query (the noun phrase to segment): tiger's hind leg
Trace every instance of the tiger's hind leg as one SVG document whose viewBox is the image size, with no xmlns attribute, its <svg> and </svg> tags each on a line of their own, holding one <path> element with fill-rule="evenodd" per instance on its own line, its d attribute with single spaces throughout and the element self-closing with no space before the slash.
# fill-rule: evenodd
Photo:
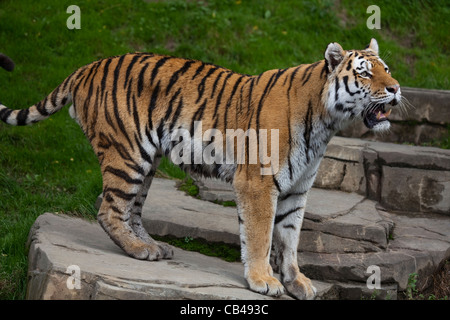
<svg viewBox="0 0 450 320">
<path fill-rule="evenodd" d="M 144 179 L 144 181 L 137 195 L 131 211 L 131 216 L 129 221 L 131 227 L 137 236 L 142 240 L 147 243 L 152 244 L 157 243 L 163 250 L 163 259 L 170 259 L 173 255 L 173 247 L 165 243 L 155 241 L 148 233 L 144 227 L 142 221 L 142 208 L 145 201 L 147 197 L 148 192 L 151 186 L 152 181 L 157 168 L 160 162 L 161 157 L 157 155 L 153 161 L 152 168 L 149 173 Z"/>
<path fill-rule="evenodd" d="M 167 245 L 160 244 L 149 237 L 142 236 L 143 230 L 137 227 L 134 228 L 139 231 L 139 236 L 131 226 L 132 218 L 135 222 L 139 220 L 136 216 L 136 211 L 133 212 L 133 207 L 136 207 L 136 202 L 142 199 L 147 192 L 151 181 L 152 164 L 138 157 L 123 157 L 123 152 L 120 154 L 111 148 L 102 155 L 101 164 L 103 179 L 103 201 L 98 214 L 97 218 L 100 224 L 113 241 L 129 255 L 134 258 L 144 260 L 157 260 L 171 256 L 171 250 L 169 250 Z"/>
</svg>

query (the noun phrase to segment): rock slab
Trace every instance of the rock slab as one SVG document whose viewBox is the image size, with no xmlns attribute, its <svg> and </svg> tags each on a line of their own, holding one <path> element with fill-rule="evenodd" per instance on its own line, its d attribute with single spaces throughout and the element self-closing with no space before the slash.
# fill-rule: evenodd
<svg viewBox="0 0 450 320">
<path fill-rule="evenodd" d="M 38 217 L 30 232 L 29 239 L 29 263 L 27 299 L 87 299 L 91 300 L 114 299 L 253 299 L 274 299 L 249 291 L 243 276 L 244 272 L 242 263 L 231 263 L 215 258 L 175 248 L 174 259 L 154 262 L 132 259 L 113 243 L 97 223 L 63 215 L 47 213 Z M 317 287 L 322 290 L 325 286 L 318 282 Z M 291 299 L 287 295 L 278 299 Z"/>
<path fill-rule="evenodd" d="M 342 299 L 351 297 L 357 299 L 355 293 L 364 294 L 365 285 L 368 278 L 367 270 L 369 266 L 380 266 L 382 286 L 392 299 L 397 290 L 405 291 L 410 273 L 418 273 L 420 281 L 424 281 L 438 269 L 440 264 L 450 257 L 450 216 L 430 213 L 414 214 L 399 214 L 386 211 L 375 202 L 355 193 L 312 188 L 309 195 L 299 245 L 299 267 L 310 278 L 323 281 L 333 281 L 334 288 L 339 287 L 339 293 L 333 297 Z M 239 226 L 235 208 L 225 207 L 190 197 L 175 188 L 175 181 L 155 178 L 142 212 L 144 225 L 150 234 L 167 235 L 201 238 L 211 241 L 220 241 L 232 244 L 239 244 Z M 429 283 L 417 283 L 418 287 L 429 285 Z"/>
<path fill-rule="evenodd" d="M 136 260 L 129 257 L 110 240 L 97 223 L 61 214 L 46 213 L 38 217 L 30 232 L 28 242 L 30 248 L 27 293 L 27 299 L 38 300 L 189 300 L 215 300 L 219 299 L 246 300 L 293 300 L 287 294 L 275 299 L 249 291 L 243 276 L 243 267 L 241 263 L 231 263 L 215 258 L 175 248 L 174 259 L 154 262 Z M 363 284 L 351 284 L 335 282 L 312 281 L 318 291 L 316 299 L 361 299 L 363 292 L 367 298 L 374 294 Z M 395 287 L 389 286 L 380 291 L 378 298 L 390 297 L 395 299 L 396 295 Z"/>
<path fill-rule="evenodd" d="M 307 205 L 300 244 L 300 250 L 326 253 L 335 252 L 354 252 L 379 251 L 386 247 L 389 234 L 392 227 L 392 222 L 377 210 L 374 203 L 357 194 L 338 191 L 314 188 L 310 191 Z M 155 178 L 142 211 L 143 225 L 150 234 L 162 236 L 172 235 L 181 238 L 187 237 L 202 238 L 211 242 L 222 242 L 240 246 L 239 231 L 236 207 L 224 207 L 220 205 L 188 196 L 182 191 L 177 190 L 175 181 Z M 207 184 L 213 185 L 213 181 L 205 178 Z"/>
<path fill-rule="evenodd" d="M 364 195 L 370 199 L 379 201 L 386 209 L 407 212 L 426 212 L 450 215 L 450 150 L 441 149 L 430 147 L 420 147 L 360 140 L 335 136 L 331 139 L 314 183 L 315 187 L 340 190 Z"/>
<path fill-rule="evenodd" d="M 29 234 L 29 265 L 27 299 L 273 299 L 249 291 L 243 276 L 243 267 L 241 263 L 231 263 L 196 253 L 175 249 L 175 259 L 153 262 L 136 260 L 129 257 L 111 241 L 98 224 L 77 218 L 47 213 L 37 219 Z M 395 299 L 398 290 L 405 290 L 410 273 L 419 273 L 419 280 L 425 279 L 435 271 L 441 263 L 450 257 L 450 218 L 444 215 L 406 215 L 394 214 L 378 209 L 374 202 L 359 195 L 333 190 L 312 189 L 306 211 L 299 250 L 299 266 L 319 290 L 319 299 L 357 299 L 372 297 L 373 293 L 366 286 L 368 267 L 375 265 L 381 268 L 381 289 L 376 297 Z M 176 189 L 176 181 L 161 179 L 155 179 L 144 207 L 143 216 L 144 224 L 151 234 L 186 236 L 236 244 L 239 240 L 238 222 L 235 209 L 193 198 Z M 70 288 L 77 271 L 80 279 L 79 288 Z M 285 295 L 280 299 L 290 299 Z M 418 287 L 426 284 L 417 283 Z"/>
</svg>

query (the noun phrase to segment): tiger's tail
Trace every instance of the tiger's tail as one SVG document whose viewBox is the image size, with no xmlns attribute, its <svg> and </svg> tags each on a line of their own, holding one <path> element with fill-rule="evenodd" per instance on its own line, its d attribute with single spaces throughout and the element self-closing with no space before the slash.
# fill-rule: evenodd
<svg viewBox="0 0 450 320">
<path fill-rule="evenodd" d="M 4 106 L 0 101 L 0 120 L 11 125 L 19 126 L 32 124 L 46 119 L 51 115 L 58 111 L 72 100 L 71 90 L 72 76 L 70 76 L 44 99 L 31 107 L 24 109 L 14 110 Z M 10 58 L 0 53 L 0 66 L 10 71 L 14 68 L 14 64 Z"/>
</svg>

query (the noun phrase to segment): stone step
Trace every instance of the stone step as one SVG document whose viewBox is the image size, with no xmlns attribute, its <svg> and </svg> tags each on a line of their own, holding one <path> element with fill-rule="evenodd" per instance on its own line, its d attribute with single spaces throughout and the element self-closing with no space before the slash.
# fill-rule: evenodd
<svg viewBox="0 0 450 320">
<path fill-rule="evenodd" d="M 239 234 L 239 227 L 237 217 L 236 208 L 232 207 L 226 207 L 207 201 L 199 200 L 188 195 L 183 191 L 178 190 L 176 186 L 178 180 L 173 180 L 154 178 L 146 200 L 143 206 L 142 213 L 142 218 L 144 226 L 150 234 L 162 236 L 170 235 L 182 238 L 186 237 L 201 238 L 214 242 L 222 242 L 236 245 L 240 245 Z"/>
<path fill-rule="evenodd" d="M 441 263 L 450 258 L 450 220 L 448 216 L 429 213 L 403 215 L 384 211 L 378 207 L 376 203 L 356 194 L 312 188 L 308 201 L 300 243 L 299 265 L 304 273 L 313 279 L 333 281 L 332 291 L 327 291 L 330 297 L 348 297 L 351 292 L 367 296 L 367 292 L 362 290 L 369 276 L 368 267 L 374 265 L 380 267 L 383 295 L 393 297 L 396 289 L 405 290 L 410 274 L 415 273 L 419 275 L 418 287 L 427 285 L 426 280 L 438 268 Z M 176 189 L 176 181 L 155 178 L 143 209 L 143 223 L 151 235 L 202 238 L 209 241 L 239 244 L 239 231 L 236 208 L 223 206 L 191 197 Z"/>
<path fill-rule="evenodd" d="M 365 199 L 361 195 L 333 190 L 327 190 L 313 188 L 309 194 L 301 236 L 300 251 L 331 253 L 338 252 L 365 252 L 369 251 L 378 252 L 386 248 L 393 223 L 382 211 L 377 209 L 375 202 Z M 210 241 L 239 245 L 239 226 L 235 207 L 224 207 L 220 205 L 188 196 L 175 188 L 176 181 L 155 178 L 142 212 L 143 222 L 149 233 L 163 236 L 170 235 L 181 237 L 187 236 L 204 239 Z"/>
<path fill-rule="evenodd" d="M 292 298 L 286 295 L 276 298 L 265 296 L 248 290 L 244 277 L 243 264 L 226 262 L 218 258 L 210 257 L 194 252 L 190 252 L 175 248 L 173 259 L 154 262 L 138 260 L 129 257 L 117 246 L 113 243 L 97 223 L 61 214 L 46 213 L 38 217 L 30 231 L 28 242 L 29 250 L 29 260 L 27 294 L 27 299 L 52 300 L 103 300 L 107 299 L 134 300 L 150 299 L 154 300 L 169 299 L 186 299 L 207 300 L 228 299 L 261 300 L 284 300 Z M 318 291 L 318 298 L 339 298 L 341 285 L 317 281 L 313 281 Z"/>
<path fill-rule="evenodd" d="M 377 209 L 376 202 L 365 199 L 360 195 L 332 190 L 317 189 L 313 188 L 309 193 L 300 242 L 299 251 L 326 253 L 378 252 L 384 250 L 388 244 L 388 239 L 393 227 L 393 223 L 387 215 L 382 211 Z"/>
<path fill-rule="evenodd" d="M 308 201 L 300 244 L 299 264 L 303 272 L 313 279 L 327 280 L 364 284 L 370 274 L 366 273 L 370 265 L 380 266 L 382 283 L 389 288 L 393 286 L 405 291 L 410 273 L 419 273 L 419 279 L 425 279 L 437 269 L 440 263 L 450 257 L 450 218 L 442 215 L 427 214 L 403 215 L 390 213 L 377 208 L 376 203 L 356 194 L 312 188 Z M 201 238 L 211 241 L 219 241 L 232 244 L 239 244 L 239 230 L 236 209 L 231 207 L 225 207 L 188 196 L 175 188 L 176 181 L 160 179 L 155 179 L 143 209 L 143 217 L 144 225 L 151 234 Z"/>
<path fill-rule="evenodd" d="M 216 300 L 233 299 L 274 301 L 292 299 L 286 295 L 276 298 L 258 294 L 249 290 L 243 276 L 244 270 L 242 263 L 232 263 L 216 258 L 175 248 L 173 259 L 154 262 L 137 260 L 128 256 L 114 244 L 96 222 L 61 214 L 45 213 L 37 218 L 30 231 L 28 240 L 29 254 L 27 293 L 27 299 L 38 300 L 176 300 Z M 375 294 L 365 284 L 357 283 L 328 282 L 312 280 L 317 290 L 317 299 L 388 299 L 396 299 L 396 288 L 392 286 L 385 286 Z"/>
</svg>

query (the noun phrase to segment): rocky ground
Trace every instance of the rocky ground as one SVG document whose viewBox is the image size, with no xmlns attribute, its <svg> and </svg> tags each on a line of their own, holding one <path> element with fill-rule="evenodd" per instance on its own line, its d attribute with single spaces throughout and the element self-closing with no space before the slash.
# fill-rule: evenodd
<svg viewBox="0 0 450 320">
<path fill-rule="evenodd" d="M 404 215 L 386 211 L 375 202 L 359 194 L 313 188 L 309 198 L 300 243 L 299 265 L 302 271 L 312 279 L 319 290 L 318 299 L 346 299 L 379 298 L 396 299 L 399 292 L 407 289 L 409 276 L 417 273 L 419 281 L 416 287 L 427 286 L 421 280 L 426 279 L 437 270 L 438 266 L 450 256 L 450 216 L 429 213 Z M 155 262 L 139 261 L 128 257 L 113 243 L 95 222 L 89 222 L 76 218 L 48 213 L 39 217 L 31 231 L 29 240 L 30 252 L 28 299 L 261 299 L 269 298 L 247 290 L 241 263 L 230 263 L 219 259 L 177 249 L 174 259 Z M 236 209 L 193 198 L 178 190 L 174 180 L 155 179 L 143 211 L 144 225 L 151 234 L 199 238 L 214 242 L 239 243 Z M 378 266 L 381 279 L 381 288 L 375 291 L 368 288 L 367 282 L 371 274 L 369 266 Z M 77 269 L 81 279 L 79 288 L 68 289 L 67 280 L 71 281 L 76 274 Z M 285 295 L 280 299 L 290 299 Z"/>
</svg>

